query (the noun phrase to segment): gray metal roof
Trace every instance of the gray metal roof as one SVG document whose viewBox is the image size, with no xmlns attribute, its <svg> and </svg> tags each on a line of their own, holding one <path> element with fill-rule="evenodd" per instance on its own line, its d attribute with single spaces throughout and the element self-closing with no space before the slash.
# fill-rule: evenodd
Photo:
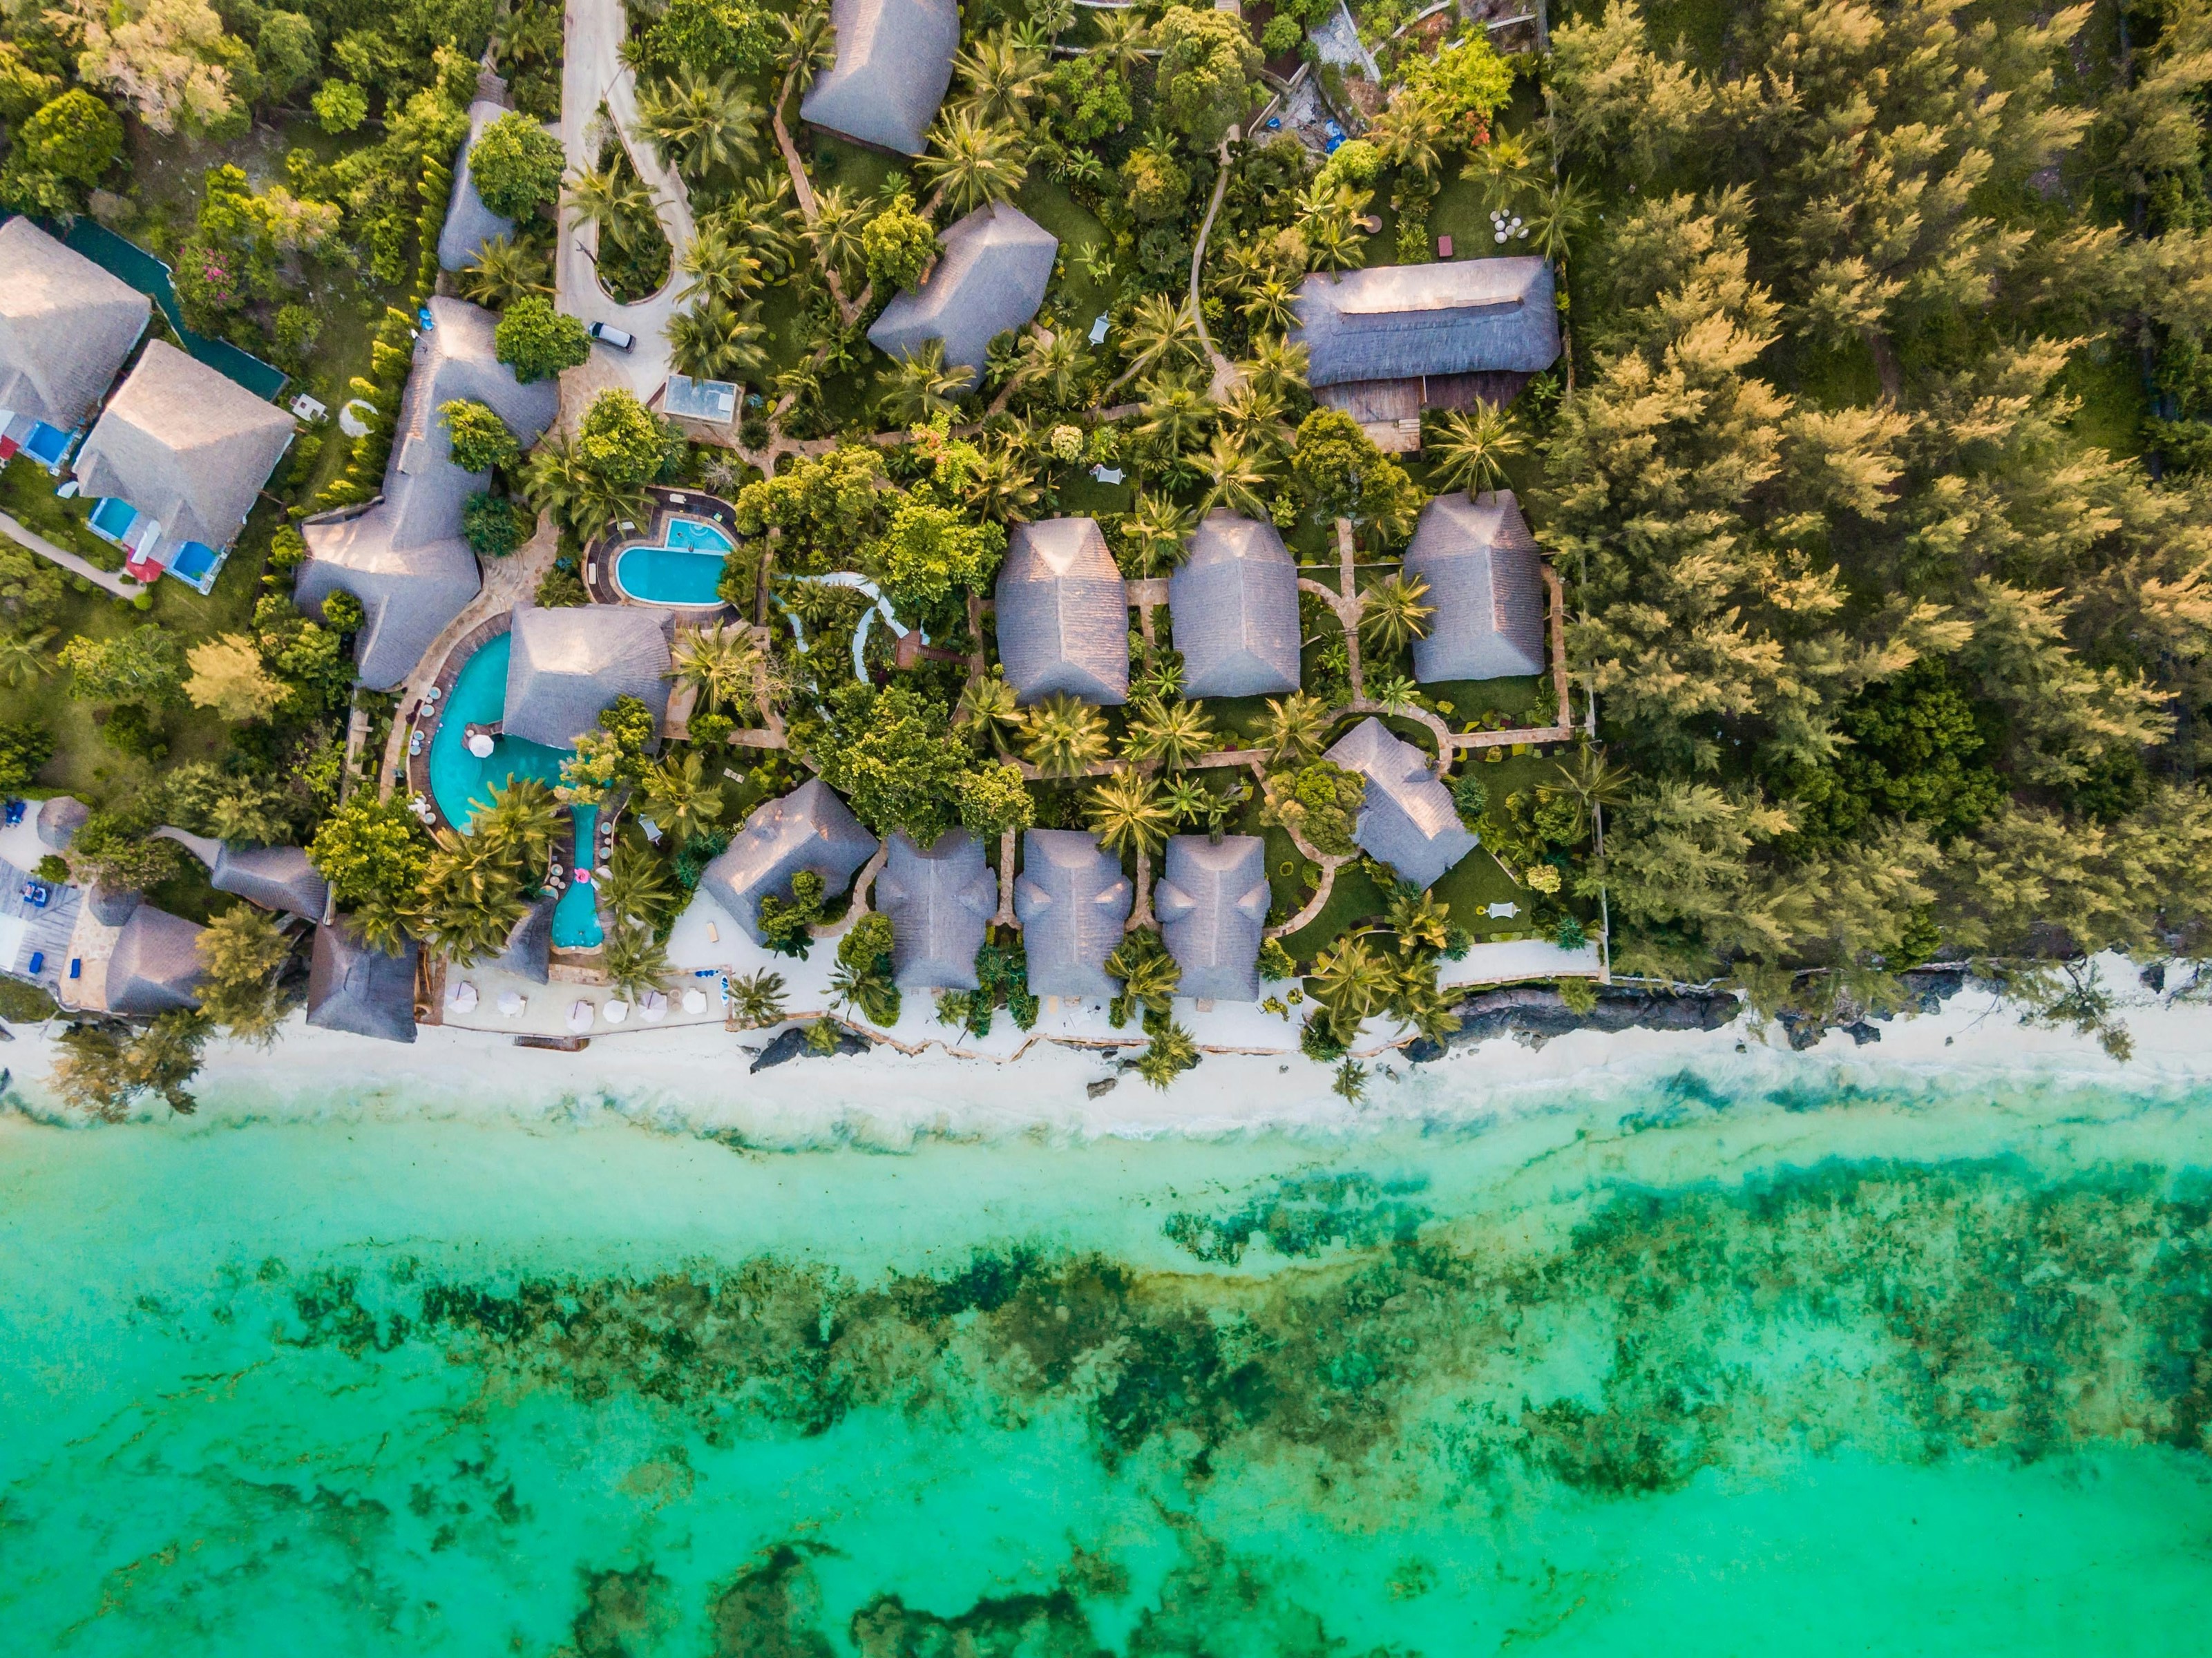
<svg viewBox="0 0 2212 1658">
<path fill-rule="evenodd" d="M 1300 631 L 1296 567 L 1273 525 L 1216 510 L 1203 519 L 1189 539 L 1187 561 L 1170 576 L 1169 592 L 1174 644 L 1184 661 L 1183 694 L 1190 697 L 1241 696 L 1293 691 L 1300 683 Z"/>
<path fill-rule="evenodd" d="M 64 851 L 72 842 L 76 833 L 90 814 L 88 806 L 73 797 L 65 795 L 52 797 L 40 805 L 34 823 L 40 843 L 56 852 Z"/>
<path fill-rule="evenodd" d="M 792 896 L 791 877 L 805 869 L 823 876 L 828 895 L 845 892 L 857 871 L 875 855 L 878 844 L 832 789 L 817 777 L 785 796 L 763 804 L 749 816 L 741 831 L 703 872 L 700 888 L 722 906 L 757 943 L 763 942 L 757 917 L 760 899 L 771 894 L 787 902 Z"/>
<path fill-rule="evenodd" d="M 1028 985 L 1034 994 L 1090 999 L 1109 998 L 1119 993 L 1116 981 L 1104 971 L 1103 962 L 1120 944 L 1133 902 L 1133 890 L 1117 861 L 1087 832 L 1032 829 L 1024 833 L 1022 872 L 1015 885 L 1016 912 L 1023 928 Z"/>
<path fill-rule="evenodd" d="M 1226 835 L 1218 844 L 1203 835 L 1177 835 L 1167 841 L 1163 879 L 1152 894 L 1166 946 L 1182 969 L 1179 994 L 1223 1000 L 1256 1001 L 1259 996 L 1257 958 L 1270 901 L 1264 841 L 1255 836 Z"/>
<path fill-rule="evenodd" d="M 997 907 L 1000 885 L 986 864 L 983 847 L 962 829 L 944 833 L 928 849 L 920 848 L 902 831 L 895 831 L 889 841 L 886 861 L 874 884 L 874 908 L 891 921 L 894 931 L 893 956 L 896 981 L 903 988 L 976 989 L 975 960 Z"/>
<path fill-rule="evenodd" d="M 471 154 L 487 126 L 509 112 L 491 100 L 478 99 L 469 107 L 470 129 L 457 161 L 449 206 L 438 242 L 439 263 L 443 270 L 456 272 L 472 263 L 486 241 L 514 234 L 514 222 L 492 211 L 484 203 L 474 183 Z"/>
<path fill-rule="evenodd" d="M 599 714 L 624 695 L 636 697 L 651 708 L 657 732 L 664 722 L 670 691 L 672 617 L 667 611 L 627 605 L 590 605 L 548 609 L 518 607 L 514 614 L 502 725 L 505 734 L 554 748 L 570 748 L 580 735 L 595 729 Z"/>
<path fill-rule="evenodd" d="M 451 459 L 451 430 L 436 411 L 447 401 L 472 400 L 493 408 L 527 449 L 558 416 L 559 389 L 552 380 L 522 386 L 494 354 L 495 314 L 457 298 L 434 298 L 428 302 L 434 325 L 419 337 L 381 496 L 375 502 L 309 518 L 300 525 L 311 554 L 295 579 L 295 602 L 313 614 L 332 591 L 346 590 L 362 603 L 366 616 L 355 644 L 362 680 L 372 689 L 390 689 L 404 681 L 434 641 L 476 596 L 481 586 L 478 561 L 460 532 L 467 498 L 485 486 L 485 475 L 465 472 Z"/>
<path fill-rule="evenodd" d="M 1007 680 L 1024 705 L 1055 692 L 1067 692 L 1091 704 L 1120 704 L 1127 701 L 1128 680 L 1128 592 L 1096 521 L 1089 518 L 1060 518 L 1014 526 L 995 588 L 997 645 Z"/>
<path fill-rule="evenodd" d="M 149 298 L 20 216 L 0 226 L 0 409 L 73 432 L 92 415 L 147 327 L 152 308 Z"/>
<path fill-rule="evenodd" d="M 1308 348 L 1310 386 L 1498 370 L 1534 373 L 1548 367 L 1560 354 L 1559 331 L 1551 266 L 1540 257 L 1512 257 L 1380 267 L 1306 276 L 1296 303 L 1299 322 L 1288 338 Z"/>
<path fill-rule="evenodd" d="M 549 896 L 534 902 L 512 930 L 501 953 L 477 965 L 488 969 L 496 969 L 541 984 L 549 982 L 551 923 L 557 900 Z"/>
<path fill-rule="evenodd" d="M 72 465 L 85 496 L 119 498 L 160 523 L 167 540 L 196 542 L 217 550 L 230 546 L 295 431 L 294 417 L 162 340 L 154 339 L 96 422 Z"/>
<path fill-rule="evenodd" d="M 872 147 L 910 155 L 924 153 L 927 132 L 951 80 L 953 59 L 961 35 L 956 0 L 831 0 L 830 15 L 836 46 L 834 65 L 817 77 L 801 102 L 801 118 Z"/>
<path fill-rule="evenodd" d="M 1463 493 L 1437 497 L 1425 507 L 1405 557 L 1405 572 L 1428 583 L 1425 602 L 1435 609 L 1427 635 L 1413 644 L 1414 675 L 1422 683 L 1538 675 L 1545 671 L 1546 595 L 1539 549 L 1510 490 L 1469 497 Z"/>
<path fill-rule="evenodd" d="M 236 895 L 264 908 L 292 914 L 319 923 L 325 908 L 328 889 L 300 847 L 235 847 L 222 841 L 166 826 L 154 832 L 183 845 L 210 870 L 210 884 L 217 890 Z"/>
<path fill-rule="evenodd" d="M 141 902 L 124 923 L 109 955 L 105 986 L 108 1011 L 131 1017 L 152 1017 L 169 1011 L 198 1006 L 197 987 L 204 970 L 197 947 L 204 928 Z"/>
<path fill-rule="evenodd" d="M 357 934 L 346 917 L 317 928 L 312 949 L 306 1020 L 311 1025 L 384 1040 L 412 1043 L 416 1039 L 415 999 L 419 947 L 407 938 L 399 955 L 388 955 L 368 945 Z"/>
<path fill-rule="evenodd" d="M 968 369 L 967 386 L 976 384 L 993 337 L 1028 323 L 1040 307 L 1056 258 L 1057 239 L 1011 204 L 996 203 L 971 213 L 945 230 L 938 264 L 918 288 L 900 291 L 869 331 L 870 342 L 895 359 L 911 355 L 933 339 L 944 341 L 944 363 Z"/>
<path fill-rule="evenodd" d="M 1460 822 L 1450 793 L 1433 775 L 1425 755 L 1392 733 L 1372 716 L 1352 729 L 1328 750 L 1325 758 L 1367 779 L 1365 798 L 1355 823 L 1354 840 L 1362 850 L 1390 866 L 1402 878 L 1426 889 L 1480 843 Z"/>
</svg>

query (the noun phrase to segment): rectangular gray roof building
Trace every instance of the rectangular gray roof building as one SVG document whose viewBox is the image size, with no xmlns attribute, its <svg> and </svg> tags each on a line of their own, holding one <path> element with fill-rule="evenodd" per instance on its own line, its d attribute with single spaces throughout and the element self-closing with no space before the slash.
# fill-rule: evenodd
<svg viewBox="0 0 2212 1658">
<path fill-rule="evenodd" d="M 309 518 L 301 526 L 310 556 L 295 578 L 295 601 L 313 615 L 332 592 L 347 591 L 362 603 L 366 616 L 354 647 L 363 683 L 375 689 L 400 684 L 447 624 L 465 609 L 482 587 L 478 560 L 460 531 L 468 498 L 485 486 L 488 475 L 465 472 L 451 458 L 451 429 L 437 412 L 447 401 L 472 400 L 493 408 L 527 449 L 558 415 L 559 390 L 553 380 L 523 386 L 495 355 L 493 313 L 455 298 L 431 299 L 432 325 L 418 337 L 382 492 L 373 502 Z"/>
<path fill-rule="evenodd" d="M 1396 380 L 1489 371 L 1539 372 L 1556 360 L 1561 348 L 1552 270 L 1547 261 L 1530 256 L 1374 267 L 1345 273 L 1316 273 L 1304 278 L 1296 305 L 1299 322 L 1288 337 L 1309 350 L 1308 385 L 1316 388 L 1347 382 Z"/>
<path fill-rule="evenodd" d="M 927 133 L 951 80 L 953 59 L 961 39 L 957 0 L 831 0 L 830 20 L 835 32 L 836 58 L 832 66 L 816 78 L 801 102 L 800 113 L 804 120 L 878 149 L 916 156 L 926 151 Z"/>
<path fill-rule="evenodd" d="M 410 938 L 396 956 L 376 949 L 362 939 L 349 918 L 340 917 L 337 922 L 317 927 L 312 948 L 305 1020 L 313 1026 L 410 1044 L 416 1041 L 415 993 L 420 950 Z"/>
<path fill-rule="evenodd" d="M 1271 896 L 1267 877 L 1264 840 L 1255 836 L 1224 835 L 1218 844 L 1204 835 L 1176 835 L 1167 841 L 1163 878 L 1152 898 L 1166 946 L 1182 969 L 1179 994 L 1219 1000 L 1256 1001 L 1259 996 L 1257 960 Z"/>
<path fill-rule="evenodd" d="M 149 341 L 139 361 L 94 426 L 71 468 L 87 496 L 120 498 L 161 525 L 166 543 L 194 542 L 219 551 L 230 546 L 295 431 L 294 417 L 161 339 Z"/>
<path fill-rule="evenodd" d="M 1058 691 L 1097 705 L 1127 701 L 1129 664 L 1127 589 L 1096 521 L 1085 516 L 1014 525 L 994 591 L 998 653 L 1018 701 L 1026 705 Z"/>
<path fill-rule="evenodd" d="M 20 216 L 0 226 L 0 409 L 67 432 L 77 429 L 91 416 L 146 329 L 152 308 L 148 297 Z"/>
<path fill-rule="evenodd" d="M 596 728 L 599 715 L 623 695 L 638 698 L 652 710 L 656 735 L 665 724 L 670 691 L 672 617 L 668 612 L 629 605 L 593 604 L 550 609 L 520 606 L 514 611 L 502 725 L 504 734 L 553 748 L 572 748 L 578 737 Z"/>
<path fill-rule="evenodd" d="M 1414 677 L 1422 683 L 1538 675 L 1545 669 L 1546 595 L 1540 550 L 1510 490 L 1469 497 L 1463 493 L 1436 497 L 1425 506 L 1403 562 L 1407 576 L 1420 578 L 1429 586 L 1425 602 L 1434 609 L 1427 635 L 1413 643 Z"/>
<path fill-rule="evenodd" d="M 1203 519 L 1189 539 L 1187 559 L 1170 576 L 1169 588 L 1174 643 L 1184 659 L 1183 694 L 1189 697 L 1243 696 L 1295 691 L 1300 683 L 1300 627 L 1296 567 L 1273 525 L 1216 510 Z"/>
<path fill-rule="evenodd" d="M 757 944 L 763 942 L 759 926 L 759 900 L 770 894 L 787 902 L 793 896 L 791 878 L 804 869 L 823 876 L 829 896 L 847 891 L 856 872 L 875 855 L 878 843 L 829 786 L 815 777 L 783 797 L 763 803 L 749 815 L 741 831 L 703 872 L 700 889 L 720 904 Z"/>
<path fill-rule="evenodd" d="M 874 908 L 892 922 L 895 979 L 902 988 L 975 989 L 979 986 L 974 963 L 997 907 L 999 883 L 986 865 L 983 847 L 963 829 L 954 828 L 926 849 L 917 847 L 903 831 L 895 831 L 889 841 L 886 861 L 874 884 Z"/>
<path fill-rule="evenodd" d="M 966 369 L 969 388 L 977 382 L 993 337 L 1030 322 L 1039 308 L 1056 258 L 1057 239 L 1010 203 L 995 203 L 969 214 L 945 229 L 937 264 L 917 288 L 902 290 L 885 308 L 867 335 L 871 343 L 896 360 L 911 356 L 933 339 L 943 341 L 945 365 Z"/>
<path fill-rule="evenodd" d="M 1118 994 L 1116 981 L 1104 970 L 1104 960 L 1118 946 L 1133 906 L 1133 891 L 1119 863 L 1087 832 L 1031 829 L 1023 834 L 1023 870 L 1015 885 L 1016 912 L 1023 929 L 1029 987 L 1034 994 L 1098 999 Z"/>
<path fill-rule="evenodd" d="M 197 948 L 203 927 L 142 902 L 132 909 L 112 946 L 106 968 L 106 993 L 108 1011 L 120 1015 L 150 1017 L 169 1011 L 198 1007 L 198 987 L 204 970 Z"/>
<path fill-rule="evenodd" d="M 1423 752 L 1390 732 L 1380 720 L 1370 716 L 1328 750 L 1325 758 L 1366 779 L 1365 798 L 1356 821 L 1353 839 L 1359 847 L 1419 888 L 1428 888 L 1480 843 L 1460 822 L 1450 793 L 1437 780 Z"/>
</svg>

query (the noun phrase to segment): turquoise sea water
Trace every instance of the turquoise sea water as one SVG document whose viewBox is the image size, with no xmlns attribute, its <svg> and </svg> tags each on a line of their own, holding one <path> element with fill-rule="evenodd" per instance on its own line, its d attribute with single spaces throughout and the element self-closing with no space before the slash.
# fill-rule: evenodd
<svg viewBox="0 0 2212 1658">
<path fill-rule="evenodd" d="M 331 1116 L 71 1130 L 0 1118 L 0 1618 L 9 1651 L 100 1654 L 964 1655 L 2199 1653 L 2211 1574 L 2212 1096 L 1728 1089 L 1687 1077 L 1491 1123 L 1435 1121 L 1327 1138 L 927 1143 L 908 1151 L 781 1151 L 639 1127 L 581 1102 L 558 1125 Z"/>
</svg>

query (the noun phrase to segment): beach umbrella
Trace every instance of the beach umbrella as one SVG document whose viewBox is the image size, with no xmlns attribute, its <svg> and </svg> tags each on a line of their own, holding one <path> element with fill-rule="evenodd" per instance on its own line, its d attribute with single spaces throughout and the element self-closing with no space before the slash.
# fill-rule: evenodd
<svg viewBox="0 0 2212 1658">
<path fill-rule="evenodd" d="M 497 1007 L 501 1016 L 509 1018 L 518 1017 L 526 1011 L 527 1005 L 526 999 L 516 991 L 510 989 L 501 993 L 498 999 Z"/>
<path fill-rule="evenodd" d="M 588 1001 L 580 999 L 573 1004 L 568 1015 L 567 1028 L 573 1033 L 580 1033 L 590 1029 L 594 1021 L 594 1008 Z"/>
<path fill-rule="evenodd" d="M 659 992 L 647 992 L 640 999 L 638 1005 L 641 1018 L 647 1023 L 659 1023 L 665 1017 L 668 1005 L 667 998 Z"/>
<path fill-rule="evenodd" d="M 456 1011 L 465 1012 L 472 1010 L 478 1005 L 479 994 L 477 988 L 471 981 L 462 980 L 450 987 L 447 997 L 448 1005 Z"/>
<path fill-rule="evenodd" d="M 610 1000 L 602 1010 L 603 1016 L 609 1023 L 620 1023 L 625 1021 L 630 1010 L 630 1005 L 627 1001 L 617 999 Z"/>
<path fill-rule="evenodd" d="M 708 1003 L 706 993 L 702 990 L 694 988 L 684 991 L 682 999 L 683 1009 L 687 1014 L 696 1015 L 706 1011 Z"/>
</svg>

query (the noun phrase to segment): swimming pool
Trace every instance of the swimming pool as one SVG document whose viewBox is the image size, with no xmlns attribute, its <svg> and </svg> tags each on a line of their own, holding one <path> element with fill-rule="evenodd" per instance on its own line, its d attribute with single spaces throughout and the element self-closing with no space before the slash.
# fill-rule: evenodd
<svg viewBox="0 0 2212 1658">
<path fill-rule="evenodd" d="M 511 638 L 503 634 L 486 642 L 465 664 L 442 701 L 441 714 L 430 740 L 428 769 L 432 798 L 446 820 L 465 832 L 476 811 L 489 807 L 493 790 L 517 776 L 535 778 L 550 786 L 559 781 L 560 765 L 573 752 L 503 737 L 495 738 L 489 756 L 479 760 L 466 749 L 463 728 L 469 723 L 491 723 L 502 718 Z"/>
<path fill-rule="evenodd" d="M 596 948 L 604 939 L 598 915 L 596 881 L 589 884 L 574 879 L 572 872 L 571 883 L 557 900 L 552 920 L 550 940 L 556 949 Z M 580 804 L 573 808 L 575 867 L 592 866 L 597 807 Z"/>
<path fill-rule="evenodd" d="M 706 606 L 721 603 L 717 591 L 726 556 L 735 545 L 728 533 L 711 521 L 679 518 L 670 520 L 664 545 L 632 547 L 618 555 L 614 572 L 615 585 L 627 596 L 645 603 L 678 606 Z"/>
<path fill-rule="evenodd" d="M 89 525 L 95 531 L 110 539 L 118 541 L 133 527 L 139 515 L 136 508 L 120 497 L 107 497 L 99 501 L 89 514 Z"/>
</svg>

